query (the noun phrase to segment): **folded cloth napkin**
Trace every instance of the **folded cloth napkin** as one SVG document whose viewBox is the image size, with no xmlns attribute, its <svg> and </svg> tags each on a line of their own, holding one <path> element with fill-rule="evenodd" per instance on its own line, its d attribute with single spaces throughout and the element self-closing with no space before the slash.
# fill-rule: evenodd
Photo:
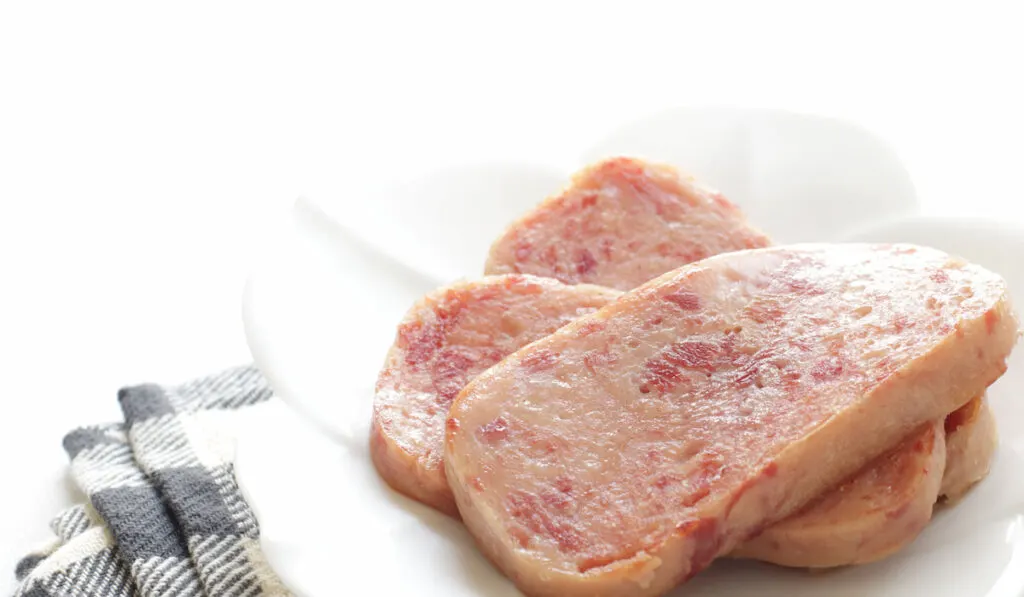
<svg viewBox="0 0 1024 597">
<path fill-rule="evenodd" d="M 60 513 L 50 525 L 57 537 L 49 546 L 24 558 L 16 568 L 19 584 L 15 597 L 146 597 L 171 596 L 240 597 L 289 595 L 264 560 L 260 550 L 258 523 L 234 481 L 231 439 L 214 423 L 215 411 L 241 409 L 267 400 L 273 395 L 265 379 L 254 367 L 241 367 L 177 386 L 143 385 L 122 389 L 118 396 L 125 419 L 120 423 L 73 429 L 63 440 L 70 459 L 72 476 L 89 501 Z"/>
</svg>

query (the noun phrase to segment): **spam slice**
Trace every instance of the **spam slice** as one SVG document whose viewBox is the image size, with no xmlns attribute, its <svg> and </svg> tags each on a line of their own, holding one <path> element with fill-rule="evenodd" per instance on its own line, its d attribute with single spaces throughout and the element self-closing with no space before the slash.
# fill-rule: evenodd
<svg viewBox="0 0 1024 597">
<path fill-rule="evenodd" d="M 575 175 L 570 187 L 560 194 L 548 199 L 510 226 L 492 246 L 485 269 L 486 274 L 525 273 L 556 278 L 567 283 L 589 283 L 628 290 L 679 266 L 724 252 L 769 246 L 769 238 L 750 225 L 738 207 L 717 192 L 704 187 L 670 167 L 630 158 L 615 158 L 598 163 Z"/>
<path fill-rule="evenodd" d="M 998 442 L 998 435 L 994 416 L 986 399 L 975 399 L 948 417 L 945 424 L 947 436 L 946 442 L 947 450 L 946 467 L 939 494 L 948 502 L 953 502 L 959 499 L 974 485 L 985 477 L 989 472 Z"/>
<path fill-rule="evenodd" d="M 854 477 L 810 504 L 796 514 L 767 528 L 762 534 L 746 542 L 730 555 L 761 560 L 785 566 L 818 568 L 867 563 L 884 558 L 912 542 L 930 521 L 946 463 L 945 432 L 940 421 L 928 424 L 894 449 L 878 458 Z"/>
<path fill-rule="evenodd" d="M 720 556 L 842 482 L 922 426 L 961 407 L 1000 376 L 1019 331 L 1001 277 L 924 246 L 850 244 L 776 247 L 724 254 L 670 272 L 513 354 L 469 383 L 453 403 L 447 424 L 445 467 L 461 516 L 483 551 L 529 596 L 657 596 L 688 579 Z"/>
<path fill-rule="evenodd" d="M 946 417 L 942 424 L 934 423 L 916 433 L 890 452 L 875 460 L 852 478 L 792 516 L 767 528 L 761 535 L 742 544 L 730 556 L 761 560 L 790 567 L 819 568 L 868 563 L 888 556 L 911 543 L 930 520 L 937 496 L 954 501 L 988 473 L 996 442 L 995 422 L 984 395 L 979 395 Z"/>
<path fill-rule="evenodd" d="M 449 514 L 458 515 L 451 493 L 445 480 L 442 462 L 444 427 L 450 403 L 469 380 L 517 349 L 552 332 L 579 316 L 593 312 L 620 296 L 618 291 L 586 285 L 569 286 L 554 280 L 520 275 L 489 277 L 440 289 L 426 296 L 410 310 L 399 326 L 395 341 L 377 381 L 371 435 L 371 456 L 378 471 L 386 482 L 399 492 Z"/>
</svg>

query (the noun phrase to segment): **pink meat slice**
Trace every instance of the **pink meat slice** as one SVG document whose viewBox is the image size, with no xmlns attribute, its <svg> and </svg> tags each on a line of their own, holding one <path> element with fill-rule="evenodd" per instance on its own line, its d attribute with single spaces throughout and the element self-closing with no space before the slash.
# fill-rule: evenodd
<svg viewBox="0 0 1024 597">
<path fill-rule="evenodd" d="M 738 207 L 717 192 L 702 186 L 668 166 L 630 158 L 615 158 L 598 163 L 575 175 L 571 185 L 559 195 L 549 198 L 509 227 L 492 246 L 485 269 L 486 274 L 525 273 L 555 278 L 569 284 L 588 283 L 628 290 L 679 266 L 725 252 L 769 246 L 770 239 L 750 225 Z"/>
<path fill-rule="evenodd" d="M 756 559 L 790 567 L 824 568 L 866 563 L 882 559 L 911 543 L 930 521 L 946 463 L 945 436 L 942 421 L 935 421 L 916 432 L 891 451 L 878 458 L 851 479 L 812 502 L 796 514 L 767 528 L 763 533 L 739 546 L 730 556 Z"/>
<path fill-rule="evenodd" d="M 904 245 L 800 245 L 723 254 L 668 273 L 517 352 L 471 381 L 452 405 L 447 425 L 445 467 L 460 513 L 482 550 L 529 596 L 642 596 L 663 594 L 738 545 L 833 488 L 930 421 L 942 419 L 1000 377 L 1019 332 L 1001 277 L 933 249 Z"/>
<path fill-rule="evenodd" d="M 531 342 L 547 335 L 580 316 L 591 313 L 617 298 L 621 293 L 614 290 L 586 285 L 569 286 L 555 280 L 521 275 L 490 277 L 458 284 L 432 292 L 411 308 L 399 326 L 395 341 L 377 381 L 371 435 L 371 457 L 383 479 L 397 491 L 444 512 L 456 516 L 457 511 L 445 477 L 442 462 L 445 420 L 452 400 L 468 381 L 509 354 Z"/>
<path fill-rule="evenodd" d="M 493 247 L 487 271 L 533 271 L 572 282 L 581 279 L 628 288 L 675 267 L 721 251 L 768 245 L 769 240 L 745 223 L 737 224 L 739 213 L 718 194 L 702 188 L 670 168 L 621 157 L 597 164 L 576 175 L 573 185 L 559 196 L 548 200 L 511 227 Z M 925 453 L 912 451 L 910 441 L 906 453 L 879 460 L 880 471 L 869 465 L 861 475 L 818 502 L 832 506 L 797 514 L 738 551 L 738 555 L 799 567 L 833 566 L 879 559 L 913 540 L 931 515 L 935 480 L 942 478 L 942 471 L 922 465 L 916 474 L 898 478 L 897 472 L 917 470 L 910 464 L 944 450 L 942 438 L 929 444 L 935 448 Z M 957 484 L 963 489 L 985 474 L 992 442 L 961 433 L 952 453 L 945 487 Z M 701 222 L 701 232 L 715 231 L 710 244 L 699 233 L 664 241 L 684 225 Z M 615 256 L 611 248 L 625 246 L 630 250 Z M 630 274 L 643 271 L 642 279 L 630 279 Z M 652 231 L 652 227 L 667 226 L 667 231 Z M 828 527 L 843 528 L 850 532 L 830 531 Z M 681 208 L 674 211 L 665 208 L 666 204 Z M 865 496 L 880 496 L 877 501 Z"/>
<path fill-rule="evenodd" d="M 876 459 L 853 477 L 786 519 L 769 527 L 758 536 L 740 545 L 730 556 L 755 559 L 790 567 L 819 568 L 868 563 L 885 558 L 913 542 L 930 520 L 937 496 L 953 502 L 988 473 L 997 441 L 995 421 L 984 395 L 978 395 L 954 412 L 916 432 L 891 451 Z"/>
<path fill-rule="evenodd" d="M 986 398 L 973 400 L 946 418 L 945 427 L 947 436 L 946 443 L 947 453 L 946 466 L 939 494 L 948 502 L 955 502 L 964 496 L 971 488 L 988 474 L 998 443 L 998 435 L 995 418 Z"/>
</svg>

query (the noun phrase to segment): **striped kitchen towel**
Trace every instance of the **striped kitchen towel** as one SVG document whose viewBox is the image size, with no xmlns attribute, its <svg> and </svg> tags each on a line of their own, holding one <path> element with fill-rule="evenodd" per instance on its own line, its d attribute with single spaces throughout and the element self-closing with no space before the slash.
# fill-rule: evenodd
<svg viewBox="0 0 1024 597">
<path fill-rule="evenodd" d="M 258 524 L 234 481 L 231 440 L 210 420 L 214 411 L 244 408 L 267 400 L 273 395 L 265 379 L 254 367 L 240 367 L 178 386 L 143 385 L 122 389 L 118 395 L 124 417 L 123 423 L 78 428 L 63 438 L 74 480 L 88 497 L 88 502 L 65 510 L 50 523 L 56 537 L 49 546 L 24 558 L 16 568 L 19 585 L 15 597 L 165 597 L 280 596 L 289 595 L 267 565 L 260 550 Z"/>
</svg>

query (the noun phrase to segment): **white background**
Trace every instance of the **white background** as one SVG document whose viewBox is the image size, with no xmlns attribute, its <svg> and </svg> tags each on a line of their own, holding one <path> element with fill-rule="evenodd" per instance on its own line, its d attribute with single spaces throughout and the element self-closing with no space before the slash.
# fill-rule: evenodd
<svg viewBox="0 0 1024 597">
<path fill-rule="evenodd" d="M 20 553 L 49 534 L 45 525 L 60 506 L 74 499 L 65 480 L 61 435 L 76 425 L 117 419 L 116 389 L 141 381 L 173 382 L 248 360 L 239 313 L 241 286 L 269 227 L 302 192 L 359 201 L 361 187 L 387 183 L 392 174 L 442 161 L 515 157 L 546 163 L 564 159 L 618 122 L 670 105 L 722 103 L 786 108 L 851 118 L 889 138 L 909 167 L 924 202 L 941 211 L 1023 219 L 1019 174 L 1024 163 L 1024 19 L 1013 3 L 963 3 L 960 10 L 938 8 L 935 3 L 633 2 L 371 3 L 312 6 L 300 3 L 88 3 L 4 2 L 0 7 L 0 381 L 0 589 Z"/>
</svg>

